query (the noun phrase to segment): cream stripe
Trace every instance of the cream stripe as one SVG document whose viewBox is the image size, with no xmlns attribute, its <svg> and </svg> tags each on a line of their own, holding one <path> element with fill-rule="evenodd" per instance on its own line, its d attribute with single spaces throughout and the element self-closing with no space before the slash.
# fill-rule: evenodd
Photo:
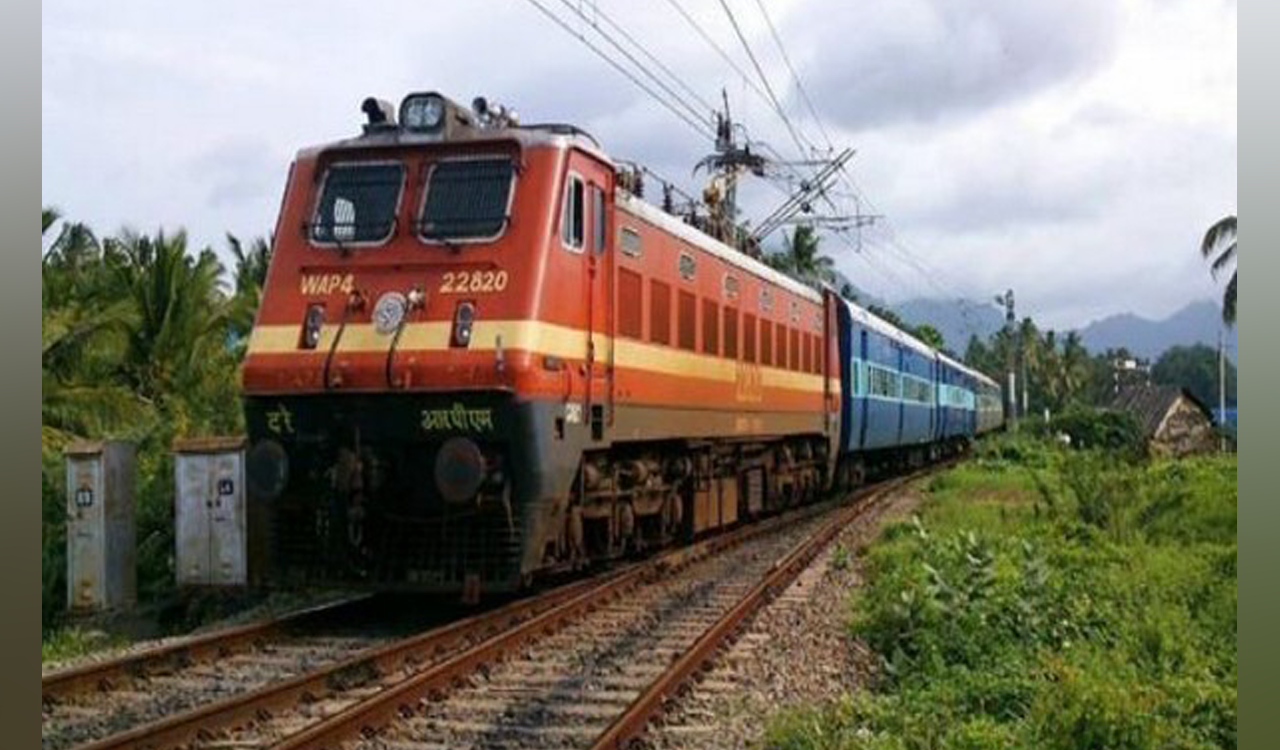
<svg viewBox="0 0 1280 750">
<path fill-rule="evenodd" d="M 585 356 L 587 337 L 585 331 L 555 324 L 527 320 L 523 321 L 476 321 L 473 330 L 471 351 L 492 351 L 496 349 L 500 335 L 502 348 L 568 359 L 579 359 Z M 717 357 L 620 338 L 615 340 L 615 361 L 618 366 L 676 376 L 693 377 L 727 383 L 736 383 L 738 363 Z M 298 353 L 299 327 L 289 325 L 259 325 L 252 331 L 249 347 L 249 354 Z M 403 351 L 441 351 L 449 349 L 450 323 L 437 321 L 407 324 L 398 348 Z M 392 336 L 377 333 L 370 323 L 347 324 L 338 348 L 338 352 L 387 352 Z M 762 385 L 766 387 L 817 392 L 822 389 L 822 376 L 760 366 Z M 316 352 L 326 352 L 331 345 L 338 325 L 325 325 Z M 604 360 L 608 355 L 609 337 L 597 335 L 597 359 Z M 832 393 L 839 393 L 839 379 L 831 378 Z"/>
</svg>

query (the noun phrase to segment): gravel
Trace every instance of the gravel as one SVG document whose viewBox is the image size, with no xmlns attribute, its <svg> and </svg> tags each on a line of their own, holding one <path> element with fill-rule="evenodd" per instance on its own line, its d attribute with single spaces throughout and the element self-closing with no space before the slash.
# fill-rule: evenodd
<svg viewBox="0 0 1280 750">
<path fill-rule="evenodd" d="M 643 745 L 661 750 L 758 747 L 769 718 L 788 707 L 826 703 L 865 686 L 876 670 L 874 656 L 848 633 L 850 591 L 861 584 L 861 552 L 886 523 L 908 517 L 921 501 L 920 491 L 913 484 L 899 490 L 861 520 L 850 525 L 776 601 L 757 616 L 728 651 L 720 657 L 695 687 L 677 699 L 645 738 Z M 849 564 L 839 564 L 842 556 Z"/>
</svg>

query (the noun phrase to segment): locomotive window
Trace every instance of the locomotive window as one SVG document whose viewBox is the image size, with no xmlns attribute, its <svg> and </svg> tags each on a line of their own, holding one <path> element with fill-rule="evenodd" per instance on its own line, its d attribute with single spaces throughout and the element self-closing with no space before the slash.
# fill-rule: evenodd
<svg viewBox="0 0 1280 750">
<path fill-rule="evenodd" d="M 757 318 L 753 315 L 749 313 L 743 315 L 743 357 L 746 362 L 751 363 L 756 363 L 757 327 Z"/>
<path fill-rule="evenodd" d="M 788 366 L 787 330 L 785 325 L 781 323 L 776 323 L 777 345 L 777 349 L 776 366 L 785 370 Z"/>
<path fill-rule="evenodd" d="M 496 159 L 443 160 L 433 166 L 428 177 L 420 233 L 425 240 L 485 239 L 501 234 L 509 219 L 508 210 L 515 166 L 509 158 Z"/>
<path fill-rule="evenodd" d="M 620 233 L 620 246 L 623 253 L 629 256 L 636 257 L 640 256 L 642 251 L 641 241 L 641 237 L 638 231 L 630 227 L 622 227 Z"/>
<path fill-rule="evenodd" d="M 809 373 L 813 371 L 812 362 L 812 336 L 806 332 L 801 334 L 802 363 L 801 370 L 803 372 Z"/>
<path fill-rule="evenodd" d="M 790 364 L 790 369 L 797 372 L 801 370 L 801 361 L 799 331 L 795 329 L 790 329 L 790 354 L 789 358 Z"/>
<path fill-rule="evenodd" d="M 563 211 L 561 220 L 562 240 L 566 247 L 576 250 L 581 250 L 584 243 L 584 188 L 582 180 L 576 176 L 570 176 L 567 182 L 563 205 Z"/>
<path fill-rule="evenodd" d="M 327 169 L 315 214 L 309 232 L 312 242 L 326 244 L 359 243 L 379 243 L 388 239 L 393 233 L 403 180 L 404 170 L 403 165 L 390 163 L 367 163 L 363 164 L 334 164 Z"/>
<path fill-rule="evenodd" d="M 760 319 L 760 363 L 765 366 L 770 366 L 774 363 L 772 361 L 773 341 L 773 330 L 771 321 L 764 319 Z"/>
<path fill-rule="evenodd" d="M 601 188 L 593 184 L 591 188 L 593 215 L 593 252 L 601 253 L 605 250 L 606 224 L 606 217 L 604 193 Z"/>
</svg>

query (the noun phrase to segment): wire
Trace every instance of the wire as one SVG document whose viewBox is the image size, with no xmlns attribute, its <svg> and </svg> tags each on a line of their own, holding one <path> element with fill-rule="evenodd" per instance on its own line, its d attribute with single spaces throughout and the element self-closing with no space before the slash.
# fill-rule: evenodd
<svg viewBox="0 0 1280 750">
<path fill-rule="evenodd" d="M 715 112 L 718 108 L 703 97 L 627 31 L 624 27 L 616 22 L 605 12 L 597 6 L 593 8 L 595 13 L 620 34 L 672 80 L 708 112 Z M 567 5 L 569 0 L 560 0 Z"/>
<path fill-rule="evenodd" d="M 697 33 L 738 75 L 746 86 L 767 102 L 767 95 L 751 79 L 747 73 L 743 71 L 726 51 L 720 47 L 698 22 L 689 14 L 677 0 L 667 0 L 668 4 L 672 6 Z"/>
<path fill-rule="evenodd" d="M 720 5 L 726 14 L 735 33 L 766 90 L 768 98 L 779 117 L 783 122 L 797 148 L 802 159 L 807 153 L 806 149 L 789 118 L 783 109 L 770 83 L 744 34 L 741 29 L 733 12 L 726 0 L 719 0 Z"/>
<path fill-rule="evenodd" d="M 708 104 L 701 112 L 673 90 L 659 77 L 647 68 L 583 11 L 568 0 L 559 0 L 562 4 L 582 20 L 648 78 L 688 111 L 691 116 L 709 130 L 714 131 L 714 122 L 709 114 L 716 109 Z M 597 7 L 594 13 L 620 32 L 643 54 L 651 59 L 679 85 L 690 91 L 693 91 L 616 23 L 602 10 Z M 701 100 L 697 93 L 693 92 L 694 98 Z"/>
<path fill-rule="evenodd" d="M 700 136 L 714 143 L 716 138 L 713 133 L 678 109 L 596 45 L 537 0 L 526 0 L 565 31 L 576 38 L 607 63 L 691 128 Z"/>
<path fill-rule="evenodd" d="M 782 57 L 809 112 L 818 128 L 829 151 L 834 151 L 834 145 L 821 120 L 787 52 L 779 34 L 767 10 L 763 0 L 754 0 L 765 20 L 774 41 Z"/>
</svg>

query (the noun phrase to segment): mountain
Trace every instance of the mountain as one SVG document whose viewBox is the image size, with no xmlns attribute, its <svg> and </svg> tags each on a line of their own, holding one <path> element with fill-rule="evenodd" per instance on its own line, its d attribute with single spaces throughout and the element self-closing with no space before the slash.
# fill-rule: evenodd
<svg viewBox="0 0 1280 750">
<path fill-rule="evenodd" d="M 942 334 L 948 348 L 957 355 L 963 356 L 970 337 L 975 334 L 984 341 L 1003 327 L 1003 314 L 992 305 L 985 305 L 962 299 L 947 300 L 919 298 L 892 305 L 893 309 L 907 322 L 912 325 L 930 324 Z"/>
<path fill-rule="evenodd" d="M 1215 347 L 1220 326 L 1220 311 L 1214 302 L 1204 300 L 1190 303 L 1164 320 L 1150 320 L 1131 313 L 1117 314 L 1092 322 L 1079 329 L 1084 344 L 1090 352 L 1097 353 L 1124 347 L 1137 357 L 1155 360 L 1165 351 L 1174 346 L 1201 343 Z M 963 355 L 970 336 L 974 334 L 985 340 L 1001 328 L 1003 321 L 1002 313 L 993 305 L 983 305 L 964 299 L 946 300 L 919 298 L 893 305 L 893 309 L 911 325 L 929 324 L 939 329 L 952 352 Z M 1236 332 L 1232 330 L 1229 336 L 1229 352 L 1235 352 Z"/>
<path fill-rule="evenodd" d="M 1156 360 L 1166 350 L 1174 346 L 1201 343 L 1216 347 L 1221 323 L 1221 312 L 1215 303 L 1205 300 L 1191 303 L 1164 320 L 1154 321 L 1129 313 L 1117 314 L 1092 322 L 1080 330 L 1083 343 L 1091 352 L 1101 352 L 1111 348 L 1127 347 L 1136 357 Z M 1229 335 L 1229 351 L 1235 351 L 1236 331 L 1232 329 Z"/>
</svg>

